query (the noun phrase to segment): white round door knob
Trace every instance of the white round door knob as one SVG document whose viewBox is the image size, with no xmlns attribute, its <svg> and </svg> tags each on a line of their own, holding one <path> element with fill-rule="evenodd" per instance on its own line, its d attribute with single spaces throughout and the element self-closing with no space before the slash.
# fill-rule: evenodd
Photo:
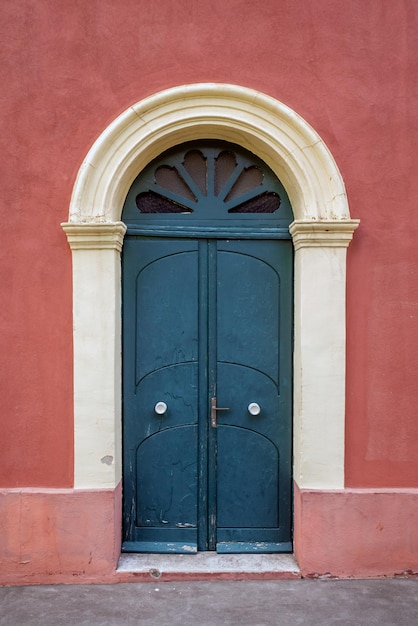
<svg viewBox="0 0 418 626">
<path fill-rule="evenodd" d="M 157 402 L 154 409 L 156 414 L 159 415 L 163 415 L 166 413 L 167 409 L 167 405 L 165 402 L 159 401 L 161 402 Z"/>
<path fill-rule="evenodd" d="M 248 405 L 248 411 L 251 415 L 255 416 L 260 414 L 261 410 L 260 405 L 257 403 L 253 402 Z"/>
</svg>

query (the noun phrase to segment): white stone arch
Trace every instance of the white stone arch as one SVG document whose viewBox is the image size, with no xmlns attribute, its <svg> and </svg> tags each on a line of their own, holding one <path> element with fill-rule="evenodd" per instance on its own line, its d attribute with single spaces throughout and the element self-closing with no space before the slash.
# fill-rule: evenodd
<svg viewBox="0 0 418 626">
<path fill-rule="evenodd" d="M 241 145 L 265 161 L 283 182 L 289 196 L 296 219 L 290 227 L 295 249 L 294 446 L 294 478 L 300 488 L 337 489 L 344 488 L 345 347 L 345 311 L 346 249 L 359 222 L 350 218 L 343 180 L 329 150 L 315 131 L 296 113 L 275 99 L 248 88 L 221 84 L 197 84 L 172 88 L 145 99 L 128 109 L 107 128 L 92 146 L 79 171 L 72 195 L 68 222 L 63 225 L 73 253 L 74 382 L 75 457 L 74 484 L 76 488 L 113 488 L 121 481 L 121 420 L 120 253 L 126 228 L 120 220 L 123 204 L 131 184 L 138 174 L 153 158 L 174 145 L 196 139 L 221 139 Z"/>
</svg>

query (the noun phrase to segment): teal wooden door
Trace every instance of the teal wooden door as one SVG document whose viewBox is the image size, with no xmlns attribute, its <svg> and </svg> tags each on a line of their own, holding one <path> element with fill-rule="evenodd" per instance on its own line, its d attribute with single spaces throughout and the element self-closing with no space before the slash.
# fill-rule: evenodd
<svg viewBox="0 0 418 626">
<path fill-rule="evenodd" d="M 292 255 L 290 242 L 198 239 L 168 239 L 139 237 L 126 240 L 124 255 L 124 436 L 125 478 L 124 485 L 126 550 L 187 552 L 199 550 L 238 551 L 281 551 L 290 549 L 291 495 L 291 422 L 290 418 L 291 360 Z"/>
<path fill-rule="evenodd" d="M 128 231 L 123 250 L 123 428 L 124 472 L 123 551 L 191 553 L 202 549 L 223 552 L 291 552 L 291 517 L 292 273 L 292 242 L 266 227 L 259 233 L 259 239 L 251 238 L 255 226 L 241 223 L 239 232 L 228 227 L 229 238 L 222 236 L 224 226 L 217 215 L 215 223 L 201 222 L 188 229 L 160 222 L 129 223 L 129 206 L 126 215 Z"/>
</svg>

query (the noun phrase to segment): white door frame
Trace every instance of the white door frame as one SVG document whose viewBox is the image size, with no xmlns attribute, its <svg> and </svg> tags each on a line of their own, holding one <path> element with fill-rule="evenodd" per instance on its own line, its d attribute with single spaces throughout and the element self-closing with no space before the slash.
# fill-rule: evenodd
<svg viewBox="0 0 418 626">
<path fill-rule="evenodd" d="M 262 158 L 281 180 L 290 198 L 295 218 L 290 228 L 295 250 L 294 431 L 294 479 L 300 488 L 328 490 L 344 488 L 345 357 L 346 327 L 345 306 L 346 274 L 346 249 L 359 222 L 350 218 L 344 183 L 332 156 L 319 135 L 295 112 L 273 98 L 247 88 L 221 84 L 198 84 L 176 87 L 146 98 L 123 113 L 97 139 L 81 165 L 73 191 L 68 222 L 63 224 L 72 252 L 73 270 L 74 364 L 74 430 L 75 452 L 74 487 L 82 489 L 109 489 L 117 486 L 121 479 L 121 304 L 120 253 L 126 228 L 120 219 L 125 198 L 133 180 L 152 159 L 174 145 L 197 139 L 220 139 L 238 144 Z"/>
</svg>

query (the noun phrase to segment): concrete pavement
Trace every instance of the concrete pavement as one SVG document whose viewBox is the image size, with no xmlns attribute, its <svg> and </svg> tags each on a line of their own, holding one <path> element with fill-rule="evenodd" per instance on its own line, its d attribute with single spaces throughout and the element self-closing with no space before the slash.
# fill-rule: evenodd
<svg viewBox="0 0 418 626">
<path fill-rule="evenodd" d="M 167 583 L 124 583 L 113 585 L 71 585 L 6 587 L 0 588 L 0 626 L 219 626 L 330 626 L 413 626 L 418 624 L 418 579 L 380 579 L 376 580 L 328 580 L 220 581 Z"/>
</svg>

